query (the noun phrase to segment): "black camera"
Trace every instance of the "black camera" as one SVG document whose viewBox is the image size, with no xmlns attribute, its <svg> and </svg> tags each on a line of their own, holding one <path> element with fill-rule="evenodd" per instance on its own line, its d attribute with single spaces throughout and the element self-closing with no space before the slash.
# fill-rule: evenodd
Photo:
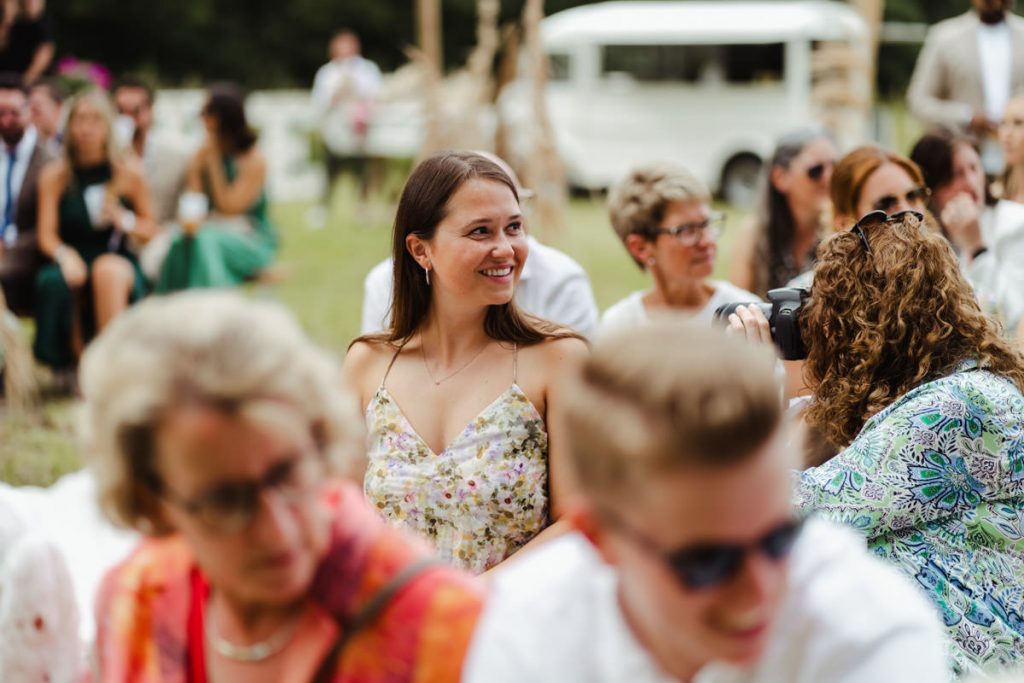
<svg viewBox="0 0 1024 683">
<path fill-rule="evenodd" d="M 810 295 L 808 290 L 796 288 L 781 288 L 770 290 L 767 295 L 770 303 L 756 303 L 752 304 L 736 303 L 723 304 L 715 310 L 714 321 L 728 325 L 728 319 L 738 306 L 747 305 L 757 306 L 768 320 L 772 337 L 784 360 L 804 360 L 807 355 L 800 328 L 800 312 Z"/>
</svg>

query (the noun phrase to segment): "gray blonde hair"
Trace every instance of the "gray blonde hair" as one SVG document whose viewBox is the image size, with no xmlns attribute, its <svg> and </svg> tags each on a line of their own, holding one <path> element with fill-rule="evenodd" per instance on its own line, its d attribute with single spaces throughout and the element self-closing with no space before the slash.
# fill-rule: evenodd
<svg viewBox="0 0 1024 683">
<path fill-rule="evenodd" d="M 609 216 L 613 228 L 624 244 L 629 234 L 647 234 L 660 223 L 669 204 L 676 202 L 700 201 L 709 202 L 711 198 L 709 189 L 685 168 L 666 162 L 656 162 L 634 168 L 610 190 L 608 201 Z M 644 269 L 644 264 L 637 262 L 640 267 Z"/>
<path fill-rule="evenodd" d="M 365 427 L 354 396 L 343 388 L 340 371 L 334 359 L 309 341 L 291 315 L 277 304 L 250 301 L 235 293 L 190 292 L 147 300 L 119 316 L 85 352 L 80 373 L 83 404 L 79 425 L 83 446 L 96 474 L 101 507 L 110 519 L 120 525 L 156 535 L 171 531 L 161 519 L 152 487 L 156 438 L 164 419 L 176 408 L 197 403 L 235 414 L 251 414 L 288 406 L 300 417 L 331 472 L 351 471 L 365 455 Z"/>
<path fill-rule="evenodd" d="M 589 495 L 601 498 L 639 490 L 660 473 L 687 466 L 714 467 L 741 462 L 754 454 L 778 429 L 782 417 L 781 392 L 774 375 L 775 357 L 768 345 L 754 345 L 703 325 L 668 318 L 602 338 L 566 385 L 566 420 L 571 435 L 570 452 L 581 488 Z"/>
</svg>

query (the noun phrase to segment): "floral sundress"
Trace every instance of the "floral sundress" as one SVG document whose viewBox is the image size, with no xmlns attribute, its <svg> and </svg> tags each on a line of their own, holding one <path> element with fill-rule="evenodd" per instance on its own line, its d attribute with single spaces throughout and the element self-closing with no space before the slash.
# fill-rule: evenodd
<svg viewBox="0 0 1024 683">
<path fill-rule="evenodd" d="M 435 454 L 414 429 L 385 386 L 387 374 L 366 409 L 370 440 L 364 490 L 369 500 L 386 519 L 429 540 L 444 560 L 477 574 L 489 569 L 523 546 L 548 525 L 547 463 L 548 439 L 543 418 L 516 382 L 516 370 L 511 385 L 464 428 L 442 452 Z"/>
</svg>

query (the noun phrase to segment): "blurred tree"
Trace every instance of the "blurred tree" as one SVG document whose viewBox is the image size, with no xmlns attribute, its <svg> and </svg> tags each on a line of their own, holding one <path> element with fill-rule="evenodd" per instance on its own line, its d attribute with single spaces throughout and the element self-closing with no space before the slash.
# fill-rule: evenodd
<svg viewBox="0 0 1024 683">
<path fill-rule="evenodd" d="M 404 0 L 369 2 L 358 0 L 140 0 L 75 0 L 64 2 L 51 1 L 47 8 L 56 29 L 59 55 L 72 55 L 106 64 L 115 74 L 130 71 L 149 73 L 167 85 L 195 84 L 220 79 L 236 80 L 250 87 L 308 86 L 317 67 L 326 60 L 326 45 L 333 30 L 348 26 L 361 36 L 365 54 L 389 71 L 407 61 L 403 50 L 414 43 L 414 3 Z M 475 43 L 476 0 L 444 0 L 444 61 L 447 69 L 463 64 Z M 934 23 L 967 10 L 970 0 L 886 0 L 886 20 Z M 899 95 L 906 88 L 919 45 L 884 45 L 879 58 L 878 81 L 882 94 Z M 502 0 L 501 23 L 516 22 L 522 14 L 525 0 Z M 596 0 L 546 0 L 543 11 L 548 14 Z"/>
</svg>

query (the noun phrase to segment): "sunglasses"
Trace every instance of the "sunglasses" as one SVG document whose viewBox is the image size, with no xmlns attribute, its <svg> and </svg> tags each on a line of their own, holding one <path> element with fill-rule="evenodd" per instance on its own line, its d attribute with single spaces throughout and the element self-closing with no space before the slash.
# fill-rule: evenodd
<svg viewBox="0 0 1024 683">
<path fill-rule="evenodd" d="M 814 181 L 820 180 L 823 176 L 826 170 L 831 168 L 834 166 L 834 162 L 829 161 L 827 162 L 822 162 L 809 167 L 805 171 L 808 178 Z"/>
<path fill-rule="evenodd" d="M 873 206 L 874 210 L 889 213 L 900 204 L 901 198 L 904 200 L 907 205 L 923 207 L 930 197 L 930 190 L 923 186 L 919 186 L 910 190 L 901 197 L 898 195 L 884 195 L 875 202 Z"/>
<path fill-rule="evenodd" d="M 758 539 L 745 544 L 713 543 L 701 543 L 668 552 L 655 541 L 623 522 L 621 518 L 604 510 L 603 515 L 607 521 L 662 560 L 684 588 L 695 591 L 711 589 L 728 582 L 739 573 L 749 553 L 757 552 L 778 563 L 788 557 L 805 524 L 805 518 L 792 519 L 777 526 Z"/>
<path fill-rule="evenodd" d="M 908 215 L 916 218 L 919 222 L 923 222 L 924 218 L 923 213 L 912 210 L 904 210 L 890 215 L 880 209 L 869 213 L 864 216 L 852 227 L 850 231 L 857 234 L 866 252 L 871 253 L 869 242 L 864 229 L 871 230 L 881 225 L 892 222 L 898 222 Z"/>
<path fill-rule="evenodd" d="M 682 246 L 693 246 L 698 243 L 702 235 L 713 241 L 721 234 L 725 219 L 724 214 L 715 212 L 704 220 L 699 222 L 682 224 L 677 226 L 665 228 L 659 227 L 649 229 L 647 232 L 652 238 L 662 234 L 672 235 Z"/>
</svg>

